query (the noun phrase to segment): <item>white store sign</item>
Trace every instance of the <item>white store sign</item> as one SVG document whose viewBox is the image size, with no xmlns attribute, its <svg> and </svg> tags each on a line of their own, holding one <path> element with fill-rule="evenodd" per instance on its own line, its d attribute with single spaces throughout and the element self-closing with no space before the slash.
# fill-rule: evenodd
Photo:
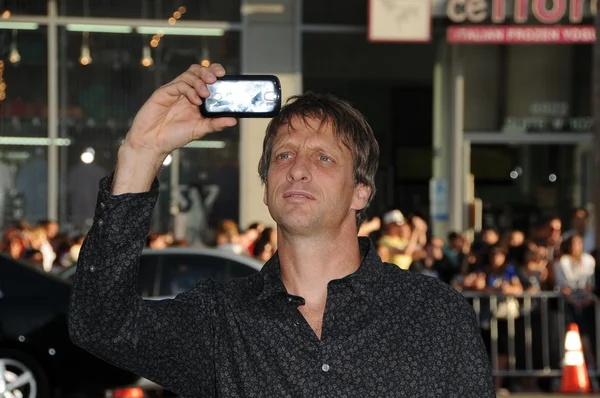
<svg viewBox="0 0 600 398">
<path fill-rule="evenodd" d="M 418 43 L 431 41 L 432 7 L 431 0 L 369 0 L 368 37 L 369 41 L 374 42 L 413 42 Z"/>
</svg>

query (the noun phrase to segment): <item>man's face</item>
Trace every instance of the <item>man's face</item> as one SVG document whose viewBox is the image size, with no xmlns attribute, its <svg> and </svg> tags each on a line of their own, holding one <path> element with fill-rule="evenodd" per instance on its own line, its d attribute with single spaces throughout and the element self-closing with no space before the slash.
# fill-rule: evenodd
<svg viewBox="0 0 600 398">
<path fill-rule="evenodd" d="M 281 126 L 274 138 L 269 170 L 265 187 L 264 201 L 277 225 L 284 230 L 308 235 L 337 230 L 344 224 L 351 223 L 356 227 L 355 212 L 366 207 L 371 189 L 361 184 L 355 187 L 353 181 L 353 159 L 350 150 L 335 137 L 332 127 L 329 123 L 321 125 L 319 121 L 309 119 L 305 121 L 294 118 L 289 126 Z"/>
</svg>

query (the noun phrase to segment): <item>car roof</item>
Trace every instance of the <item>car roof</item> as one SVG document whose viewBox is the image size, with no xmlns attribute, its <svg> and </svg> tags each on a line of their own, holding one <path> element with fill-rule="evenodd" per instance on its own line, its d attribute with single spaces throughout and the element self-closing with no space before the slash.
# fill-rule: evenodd
<svg viewBox="0 0 600 398">
<path fill-rule="evenodd" d="M 163 255 L 167 254 L 188 255 L 199 255 L 214 256 L 241 263 L 250 267 L 258 271 L 260 271 L 265 264 L 251 257 L 244 255 L 235 253 L 231 251 L 217 248 L 204 248 L 182 247 L 169 247 L 162 249 L 151 249 L 147 248 L 142 251 L 142 256 Z"/>
<path fill-rule="evenodd" d="M 184 255 L 196 255 L 215 256 L 240 263 L 250 267 L 257 271 L 262 270 L 263 263 L 255 259 L 248 256 L 237 254 L 232 251 L 214 248 L 173 247 L 167 247 L 169 248 L 157 249 L 153 249 L 145 248 L 142 252 L 142 256 L 147 256 L 171 254 Z M 74 275 L 76 266 L 71 266 L 71 267 L 58 271 L 57 276 L 63 279 L 69 279 Z"/>
</svg>

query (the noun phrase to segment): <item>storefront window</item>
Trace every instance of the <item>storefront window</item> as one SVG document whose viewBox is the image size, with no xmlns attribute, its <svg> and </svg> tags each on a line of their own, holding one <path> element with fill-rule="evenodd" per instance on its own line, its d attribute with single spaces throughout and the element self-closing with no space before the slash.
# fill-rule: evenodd
<svg viewBox="0 0 600 398">
<path fill-rule="evenodd" d="M 185 36 L 164 36 L 157 47 L 148 46 L 152 36 L 143 36 L 136 34 L 124 34 L 68 32 L 61 27 L 61 63 L 67 66 L 60 71 L 61 102 L 65 105 L 66 112 L 62 114 L 60 126 L 61 136 L 69 139 L 71 144 L 61 152 L 61 217 L 64 221 L 65 228 L 84 233 L 92 224 L 99 180 L 114 169 L 118 148 L 139 108 L 157 87 L 170 81 L 186 70 L 190 65 L 206 59 L 224 64 L 230 74 L 238 71 L 239 33 L 227 33 L 221 37 Z M 180 183 L 184 192 L 188 185 L 197 184 L 198 178 L 210 178 L 213 170 L 222 161 L 237 162 L 237 129 L 232 129 L 208 139 L 194 143 L 195 148 L 181 150 Z M 153 223 L 153 229 L 166 231 L 173 227 L 170 211 L 170 168 L 175 166 L 167 162 L 160 175 L 161 189 Z M 82 59 L 82 54 L 89 49 L 89 59 Z M 214 206 L 218 206 L 223 197 L 216 197 Z M 152 62 L 143 62 L 149 56 Z"/>
<path fill-rule="evenodd" d="M 538 145 L 478 145 L 471 155 L 471 165 L 475 180 L 475 194 L 484 202 L 484 225 L 505 230 L 515 228 L 527 231 L 534 221 L 544 215 L 557 214 L 567 221 L 574 204 L 574 192 L 580 190 L 584 181 L 579 179 L 576 172 L 575 145 Z"/>
<path fill-rule="evenodd" d="M 368 3 L 363 0 L 349 0 L 343 1 L 339 0 L 324 2 L 316 0 L 303 0 L 303 23 L 308 24 L 331 24 L 354 25 L 366 26 L 367 22 Z"/>
<path fill-rule="evenodd" d="M 47 197 L 48 183 L 47 150 L 48 140 L 46 116 L 47 110 L 47 73 L 46 30 L 42 26 L 35 30 L 0 30 L 0 228 L 6 228 L 12 220 L 23 219 L 30 223 L 35 223 L 47 217 Z"/>
<path fill-rule="evenodd" d="M 206 0 L 193 2 L 152 0 L 108 1 L 78 0 L 59 0 L 59 13 L 63 15 L 115 18 L 166 19 L 172 17 L 183 20 L 221 21 L 240 22 L 240 0 Z"/>
<path fill-rule="evenodd" d="M 0 13 L 2 13 L 2 18 L 7 19 L 13 15 L 43 15 L 47 14 L 47 5 L 46 1 L 34 0 L 8 0 L 1 3 L 0 8 Z"/>
<path fill-rule="evenodd" d="M 465 73 L 465 131 L 470 132 L 541 133 L 555 132 L 586 133 L 593 131 L 592 105 L 592 46 L 588 44 L 578 45 L 520 45 L 469 45 L 461 47 Z"/>
</svg>

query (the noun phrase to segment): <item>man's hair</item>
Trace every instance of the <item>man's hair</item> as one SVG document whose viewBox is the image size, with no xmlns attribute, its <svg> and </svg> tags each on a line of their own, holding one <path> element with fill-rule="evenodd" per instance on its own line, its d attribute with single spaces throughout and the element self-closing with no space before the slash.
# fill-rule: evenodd
<svg viewBox="0 0 600 398">
<path fill-rule="evenodd" d="M 342 141 L 352 154 L 353 158 L 353 175 L 354 185 L 363 184 L 371 188 L 371 194 L 365 208 L 356 213 L 357 228 L 366 219 L 366 210 L 376 191 L 375 178 L 379 160 L 379 146 L 376 140 L 372 129 L 362 114 L 349 103 L 330 94 L 319 94 L 311 92 L 307 92 L 303 94 L 290 97 L 282 108 L 279 114 L 269 122 L 263 144 L 263 152 L 259 163 L 258 170 L 262 182 L 266 183 L 270 165 L 274 137 L 281 126 L 289 125 L 295 118 L 306 123 L 310 118 L 321 122 L 321 126 L 330 123 L 336 137 Z"/>
</svg>

